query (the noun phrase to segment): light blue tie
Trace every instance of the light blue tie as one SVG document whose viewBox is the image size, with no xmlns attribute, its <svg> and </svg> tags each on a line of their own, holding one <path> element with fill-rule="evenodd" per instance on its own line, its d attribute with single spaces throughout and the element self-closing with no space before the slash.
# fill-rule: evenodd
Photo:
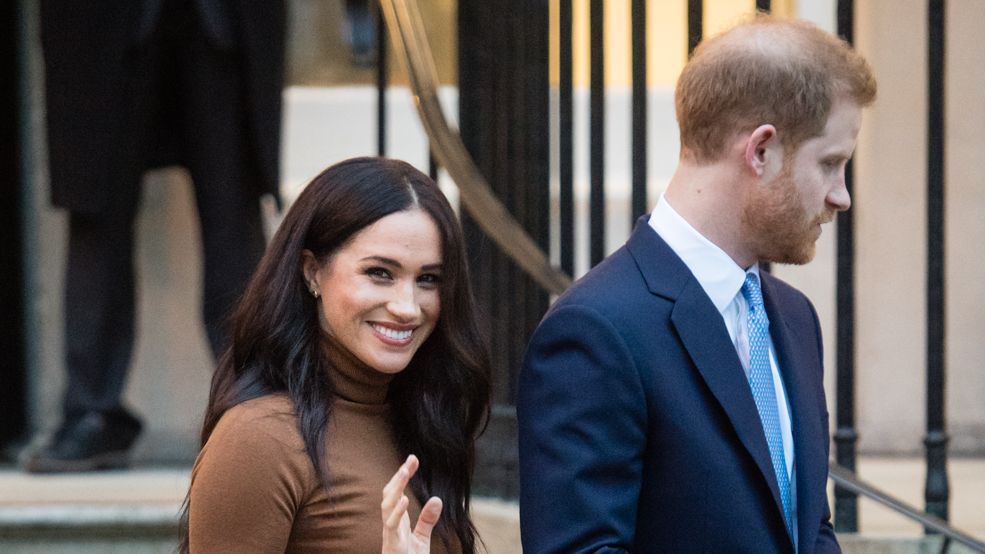
<svg viewBox="0 0 985 554">
<path fill-rule="evenodd" d="M 754 400 L 763 426 L 779 490 L 787 529 L 792 538 L 791 525 L 791 494 L 789 478 L 786 467 L 777 402 L 769 357 L 769 323 L 758 278 L 755 274 L 747 273 L 741 291 L 748 305 L 749 359 L 749 382 Z"/>
</svg>

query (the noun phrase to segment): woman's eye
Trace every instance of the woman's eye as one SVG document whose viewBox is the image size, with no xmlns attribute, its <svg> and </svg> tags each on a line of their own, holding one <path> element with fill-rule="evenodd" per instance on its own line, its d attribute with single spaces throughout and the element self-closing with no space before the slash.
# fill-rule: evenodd
<svg viewBox="0 0 985 554">
<path fill-rule="evenodd" d="M 371 267 L 366 270 L 366 274 L 372 278 L 376 280 L 387 280 L 387 281 L 392 279 L 392 275 L 387 269 L 379 267 Z"/>
<path fill-rule="evenodd" d="M 423 274 L 418 277 L 418 282 L 423 285 L 435 287 L 439 284 L 441 280 L 440 275 L 428 273 L 429 274 Z"/>
</svg>

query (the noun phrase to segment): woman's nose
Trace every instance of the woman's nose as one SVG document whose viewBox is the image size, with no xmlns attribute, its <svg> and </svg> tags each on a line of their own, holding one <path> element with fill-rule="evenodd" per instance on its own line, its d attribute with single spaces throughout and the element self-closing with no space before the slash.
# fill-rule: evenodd
<svg viewBox="0 0 985 554">
<path fill-rule="evenodd" d="M 407 321 L 415 319 L 421 314 L 420 306 L 415 295 L 415 288 L 413 283 L 402 284 L 402 283 L 394 288 L 394 294 L 388 304 L 388 310 L 397 318 L 403 321 Z"/>
</svg>

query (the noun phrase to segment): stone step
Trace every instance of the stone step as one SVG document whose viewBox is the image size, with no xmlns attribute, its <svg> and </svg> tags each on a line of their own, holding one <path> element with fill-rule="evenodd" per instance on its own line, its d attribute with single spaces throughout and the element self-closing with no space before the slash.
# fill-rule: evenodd
<svg viewBox="0 0 985 554">
<path fill-rule="evenodd" d="M 845 554 L 938 554 L 946 552 L 948 554 L 971 554 L 980 552 L 959 544 L 952 543 L 947 550 L 943 549 L 944 538 L 939 536 L 921 537 L 875 537 L 862 534 L 839 534 L 839 542 Z"/>
<path fill-rule="evenodd" d="M 67 504 L 31 506 L 0 507 L 0 552 L 15 554 L 82 554 L 111 553 L 160 554 L 173 552 L 177 541 L 177 513 L 180 505 L 102 505 Z M 518 531 L 518 514 L 514 503 L 479 498 L 475 503 L 476 523 L 491 554 L 521 553 Z M 877 537 L 843 533 L 839 538 L 845 554 L 935 554 L 942 551 L 942 537 Z M 973 553 L 971 549 L 953 544 L 947 552 L 954 554 Z"/>
<path fill-rule="evenodd" d="M 124 505 L 74 504 L 58 504 L 56 505 L 16 506 L 0 507 L 0 552 L 31 554 L 75 554 L 118 553 L 161 554 L 174 552 L 177 542 L 177 521 L 178 505 L 136 504 Z"/>
<path fill-rule="evenodd" d="M 132 470 L 60 475 L 27 475 L 12 467 L 0 467 L 0 553 L 161 553 L 174 551 L 177 539 L 177 519 L 181 504 L 188 487 L 189 469 L 183 466 L 172 468 L 140 468 Z M 843 534 L 838 537 L 847 554 L 927 554 L 941 552 L 941 537 L 923 537 L 920 528 L 880 506 L 864 502 L 860 504 L 860 519 L 864 535 Z M 965 531 L 981 539 L 985 528 L 985 460 L 953 460 L 951 465 L 952 521 Z M 473 502 L 473 511 L 478 529 L 491 554 L 520 553 L 518 508 L 515 502 L 476 497 Z M 864 477 L 914 505 L 919 505 L 919 479 L 922 469 L 919 460 L 866 459 L 859 466 Z M 951 554 L 964 554 L 973 551 L 953 544 L 947 552 Z"/>
</svg>

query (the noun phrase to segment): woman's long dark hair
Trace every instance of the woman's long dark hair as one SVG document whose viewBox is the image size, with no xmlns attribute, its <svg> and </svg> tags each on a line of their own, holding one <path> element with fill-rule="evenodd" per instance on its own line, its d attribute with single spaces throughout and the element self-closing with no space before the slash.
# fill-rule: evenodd
<svg viewBox="0 0 985 554">
<path fill-rule="evenodd" d="M 360 231 L 388 214 L 419 207 L 434 220 L 442 239 L 442 267 L 439 320 L 431 336 L 421 346 L 406 369 L 391 381 L 388 396 L 396 441 L 403 454 L 415 453 L 421 461 L 420 471 L 410 483 L 414 494 L 421 500 L 438 495 L 445 504 L 436 534 L 443 542 L 456 539 L 464 552 L 475 552 L 477 535 L 469 516 L 469 497 L 475 457 L 474 442 L 489 414 L 490 370 L 487 349 L 478 329 L 460 226 L 447 200 L 429 177 L 402 161 L 369 157 L 349 159 L 328 168 L 310 182 L 286 214 L 231 318 L 231 344 L 218 361 L 200 439 L 203 447 L 224 412 L 245 401 L 274 393 L 285 393 L 293 402 L 306 451 L 323 482 L 328 483 L 323 462 L 326 424 L 334 393 L 328 375 L 330 361 L 325 358 L 316 301 L 309 292 L 302 273 L 302 252 L 309 249 L 321 264 Z M 182 551 L 188 551 L 187 497 L 181 521 Z"/>
</svg>

